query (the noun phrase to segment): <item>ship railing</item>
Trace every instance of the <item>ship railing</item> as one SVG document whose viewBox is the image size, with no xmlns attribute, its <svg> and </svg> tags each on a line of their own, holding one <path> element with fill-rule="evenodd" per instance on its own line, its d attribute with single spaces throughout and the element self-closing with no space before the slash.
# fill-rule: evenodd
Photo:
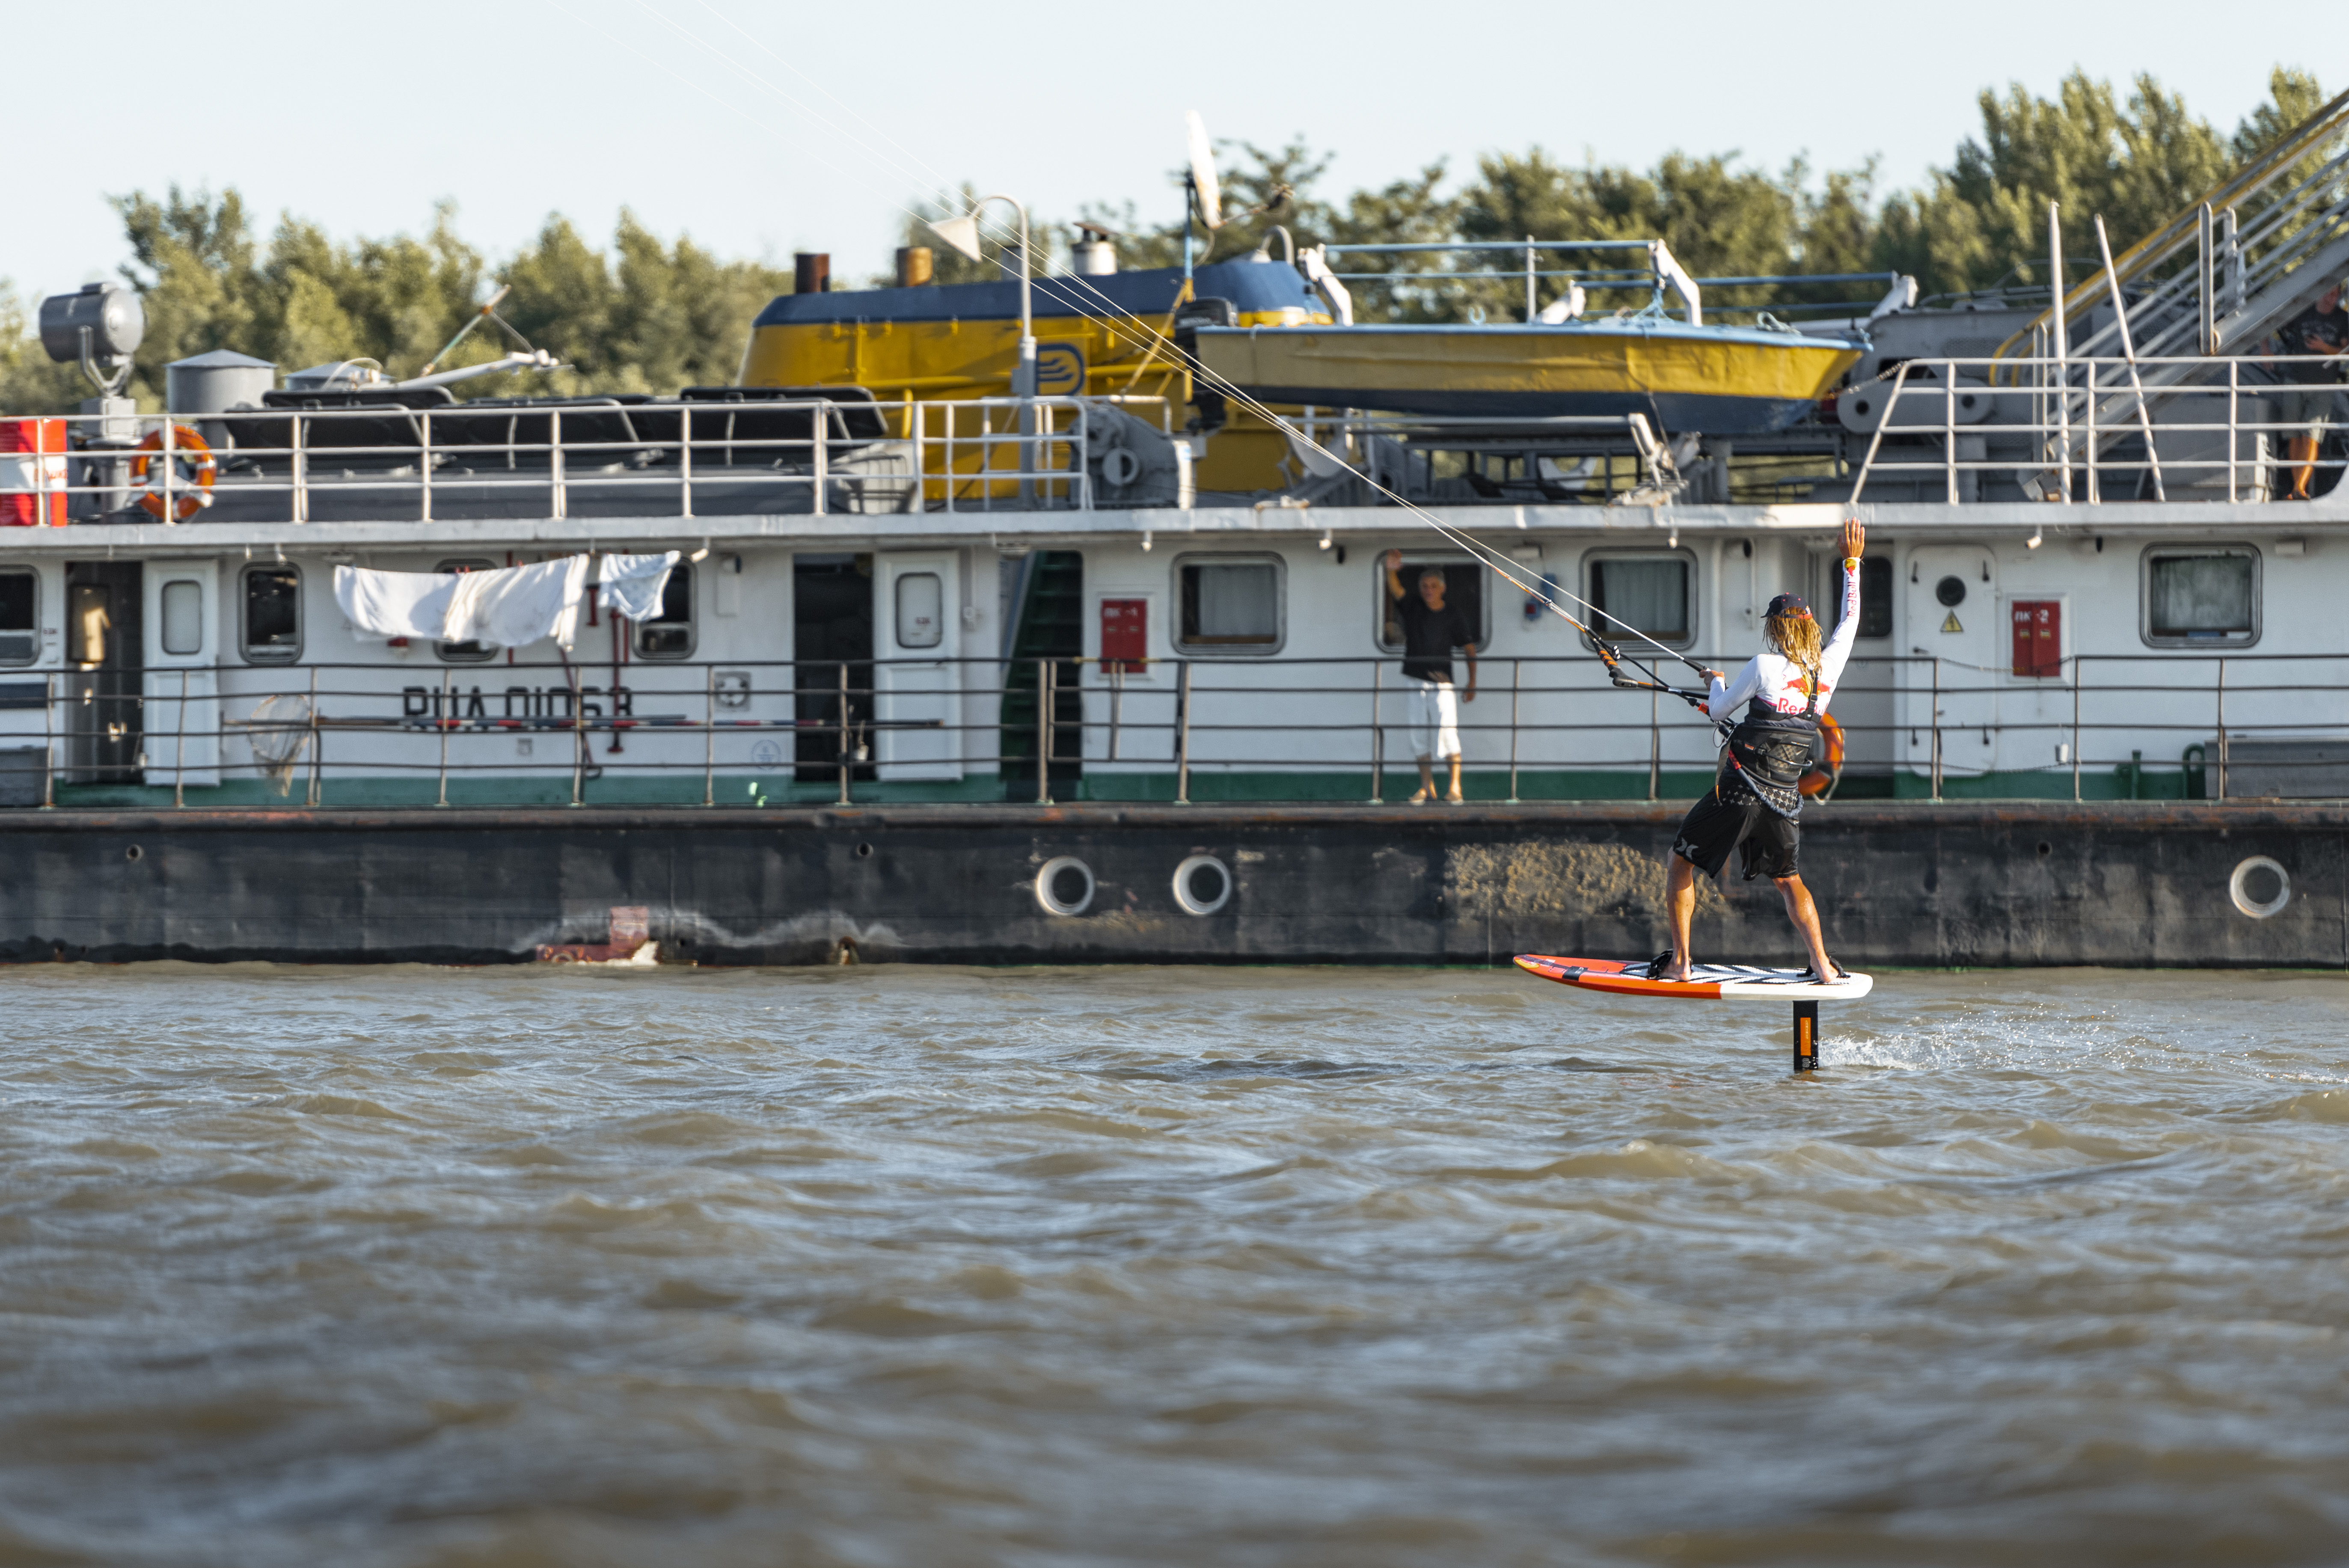
<svg viewBox="0 0 2349 1568">
<path fill-rule="evenodd" d="M 567 519 L 584 490 L 608 503 L 616 495 L 645 498 L 637 515 L 723 515 L 773 508 L 771 497 L 801 498 L 811 513 L 1025 509 L 1092 511 L 1110 498 L 1097 493 L 1097 459 L 1123 446 L 1112 415 L 1140 419 L 1172 442 L 1172 408 L 1164 397 L 918 397 L 893 401 L 829 397 L 630 403 L 612 398 L 570 398 L 535 407 L 478 405 L 238 409 L 218 415 L 77 415 L 0 419 L 0 522 L 117 521 L 200 521 L 222 502 L 235 500 L 242 520 L 310 522 L 325 502 L 362 500 L 386 516 L 403 512 L 418 522 L 479 515 L 481 506 L 542 503 L 549 519 Z M 262 498 L 281 498 L 274 518 L 242 518 Z"/>
<path fill-rule="evenodd" d="M 1862 320 L 1889 307 L 1890 294 L 1913 299 L 1913 284 L 1896 272 L 1690 277 L 1680 266 L 1661 238 L 1639 240 L 1541 240 L 1529 235 L 1522 240 L 1464 241 L 1328 244 L 1320 248 L 1325 257 L 1394 257 L 1399 263 L 1379 271 L 1332 271 L 1338 281 L 1410 291 L 1458 283 L 1522 282 L 1525 324 L 1540 320 L 1540 294 L 1545 284 L 1602 293 L 1645 294 L 1658 313 L 1701 321 L 1704 313 L 1759 315 L 1826 315 Z M 1570 267 L 1542 263 L 1582 254 L 1607 255 L 1638 252 L 1646 264 Z M 1852 285 L 1875 285 L 1875 292 L 1847 298 L 1802 300 L 1786 297 L 1786 290 L 1845 289 Z M 1723 290 L 1768 291 L 1770 299 L 1724 304 L 1717 295 Z M 1483 306 L 1471 306 L 1470 325 L 1484 323 Z M 1423 265 L 1454 255 L 1465 262 Z M 1677 308 L 1667 305 L 1668 291 L 1682 301 Z"/>
<path fill-rule="evenodd" d="M 1853 475 L 1850 501 L 1865 500 L 1871 481 L 1898 475 L 1951 506 L 1980 500 L 1985 477 L 2012 480 L 2029 499 L 2066 503 L 2155 500 L 2265 501 L 2275 498 L 2279 477 L 2299 488 L 2299 470 L 2308 469 L 2308 494 L 2337 486 L 2345 459 L 2321 448 L 2324 437 L 2349 425 L 2349 390 L 2337 378 L 2349 365 L 2339 357 L 2276 355 L 2220 358 L 2145 357 L 1915 358 L 1900 362 L 1888 377 L 1840 391 L 1838 398 L 1867 408 L 1868 439 Z M 2189 369 L 2199 379 L 2152 387 L 2153 373 Z M 2286 442 L 2314 438 L 2321 447 L 2304 459 L 2291 454 Z M 2015 376 L 2013 385 L 1991 386 L 1992 371 Z"/>
<path fill-rule="evenodd" d="M 852 803 L 883 799 L 1382 801 L 1407 796 L 1416 780 L 1414 690 L 1398 657 L 1101 659 L 1047 656 L 1001 660 L 665 663 L 615 666 L 524 659 L 511 666 L 419 671 L 337 664 L 244 670 L 232 693 L 211 669 L 41 674 L 41 748 L 0 743 L 0 773 L 40 769 L 37 790 L 10 786 L 19 804 L 147 804 L 165 786 L 174 805 L 324 805 Z M 2349 799 L 2349 655 L 2190 652 L 2061 656 L 2024 671 L 1924 656 L 1855 658 L 1837 691 L 1844 792 L 1919 799 Z M 1714 727 L 1673 696 L 1596 685 L 1587 656 L 1481 658 L 1478 697 L 1455 706 L 1469 789 L 1480 799 L 1689 799 L 1709 786 L 1719 764 Z"/>
<path fill-rule="evenodd" d="M 2227 354 L 2266 335 L 2310 304 L 2349 268 L 2349 150 L 2340 134 L 2349 123 L 2349 92 L 2334 98 L 2155 232 L 2095 267 L 2065 293 L 2061 305 L 2074 352 L 2106 355 L 2130 342 L 2140 355 Z M 2000 346 L 2002 353 L 2027 343 L 2043 352 L 2057 340 L 2050 310 Z M 2112 309 L 2116 293 L 2126 304 L 2126 320 Z M 2113 312 L 2099 323 L 2095 313 Z"/>
</svg>

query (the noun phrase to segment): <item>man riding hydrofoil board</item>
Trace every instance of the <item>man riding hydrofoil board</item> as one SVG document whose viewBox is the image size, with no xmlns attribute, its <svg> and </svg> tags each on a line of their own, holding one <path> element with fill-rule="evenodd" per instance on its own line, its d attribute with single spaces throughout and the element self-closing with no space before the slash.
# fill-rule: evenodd
<svg viewBox="0 0 2349 1568">
<path fill-rule="evenodd" d="M 1717 721 L 1733 721 L 1714 787 L 1689 811 L 1678 831 L 1669 861 L 1667 902 L 1674 947 L 1654 962 L 1650 977 L 1682 983 L 1691 979 L 1691 934 L 1696 873 L 1719 877 L 1733 850 L 1743 849 L 1744 880 L 1765 875 L 1779 888 L 1790 920 L 1809 947 L 1812 973 L 1826 983 L 1846 973 L 1827 956 L 1815 904 L 1797 871 L 1801 778 L 1808 764 L 1831 696 L 1850 655 L 1857 627 L 1863 526 L 1856 519 L 1844 523 L 1840 610 L 1833 634 L 1824 641 L 1807 605 L 1797 594 L 1783 593 L 1770 601 L 1764 624 L 1764 649 L 1731 678 L 1709 669 L 1709 695 L 1701 708 Z"/>
</svg>

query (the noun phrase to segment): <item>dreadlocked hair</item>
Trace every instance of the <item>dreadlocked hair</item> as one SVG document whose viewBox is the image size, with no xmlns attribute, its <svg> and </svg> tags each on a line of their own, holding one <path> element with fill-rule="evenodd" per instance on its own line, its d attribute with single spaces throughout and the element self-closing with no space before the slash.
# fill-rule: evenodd
<svg viewBox="0 0 2349 1568">
<path fill-rule="evenodd" d="M 1821 673 L 1822 640 L 1818 623 L 1808 614 L 1766 616 L 1764 622 L 1764 637 L 1771 649 L 1796 664 L 1806 673 L 1806 697 L 1816 696 Z"/>
</svg>

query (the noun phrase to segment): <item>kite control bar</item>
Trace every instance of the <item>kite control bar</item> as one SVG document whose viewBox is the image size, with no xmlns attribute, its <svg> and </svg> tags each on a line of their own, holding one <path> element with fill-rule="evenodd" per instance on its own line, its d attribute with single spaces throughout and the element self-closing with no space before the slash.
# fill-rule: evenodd
<svg viewBox="0 0 2349 1568">
<path fill-rule="evenodd" d="M 1708 699 L 1709 692 L 1675 687 L 1663 681 L 1649 664 L 1635 658 L 1627 661 L 1619 650 L 1594 636 L 1593 641 L 1596 651 L 1608 671 L 1612 685 L 1619 689 L 1649 690 L 1676 696 L 1694 707 L 1702 707 Z M 1623 666 L 1628 662 L 1647 678 L 1642 679 L 1628 672 Z"/>
</svg>

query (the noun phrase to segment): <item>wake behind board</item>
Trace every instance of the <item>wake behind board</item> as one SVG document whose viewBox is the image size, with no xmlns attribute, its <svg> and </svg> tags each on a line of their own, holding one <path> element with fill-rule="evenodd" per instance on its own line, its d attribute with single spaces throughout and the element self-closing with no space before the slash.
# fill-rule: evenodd
<svg viewBox="0 0 2349 1568">
<path fill-rule="evenodd" d="M 1824 984 L 1812 978 L 1807 969 L 1777 969 L 1713 964 L 1693 965 L 1690 982 L 1671 982 L 1647 978 L 1651 960 L 1624 961 L 1526 954 L 1514 959 L 1518 967 L 1539 977 L 1580 988 L 1622 995 L 1677 999 L 1764 998 L 1792 1001 L 1849 1000 L 1867 995 L 1873 987 L 1871 975 L 1848 972 L 1844 978 Z"/>
</svg>

